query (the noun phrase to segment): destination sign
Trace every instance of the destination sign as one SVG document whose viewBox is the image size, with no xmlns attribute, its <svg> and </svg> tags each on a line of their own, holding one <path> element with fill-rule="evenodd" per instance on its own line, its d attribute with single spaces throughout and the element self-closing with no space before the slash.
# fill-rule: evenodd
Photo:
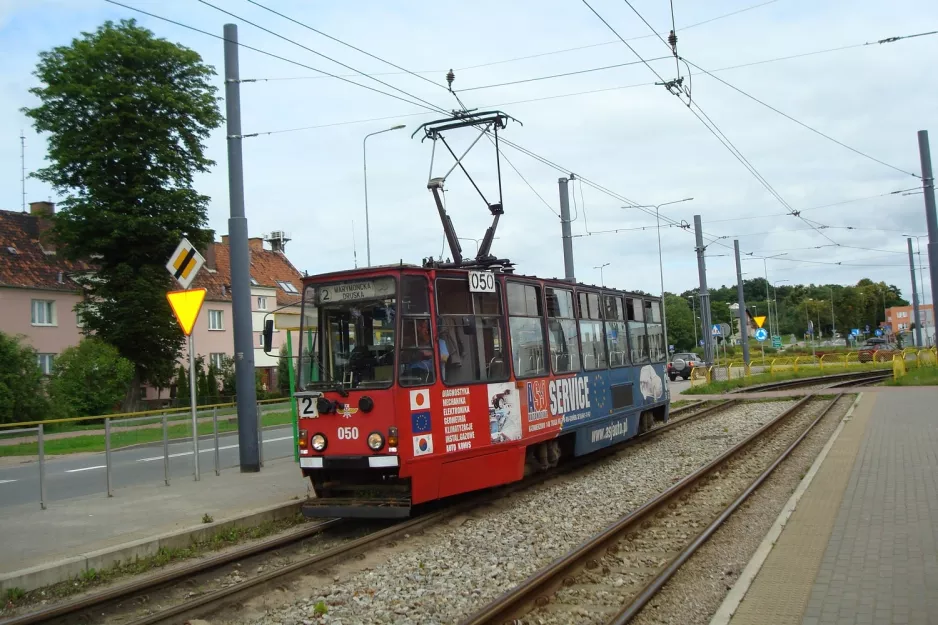
<svg viewBox="0 0 938 625">
<path fill-rule="evenodd" d="M 374 282 L 370 280 L 364 281 L 338 284 L 320 287 L 318 294 L 320 303 L 340 302 L 344 302 L 376 298 L 376 294 Z"/>
</svg>

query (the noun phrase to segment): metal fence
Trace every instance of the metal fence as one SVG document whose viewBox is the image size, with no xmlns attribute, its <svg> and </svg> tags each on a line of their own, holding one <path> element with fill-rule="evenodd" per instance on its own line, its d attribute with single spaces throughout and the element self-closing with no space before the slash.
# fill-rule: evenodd
<svg viewBox="0 0 938 625">
<path fill-rule="evenodd" d="M 189 432 L 187 437 L 170 439 L 170 426 L 190 424 L 188 408 L 185 412 L 171 410 L 86 417 L 14 424 L 0 424 L 0 436 L 7 437 L 14 435 L 35 435 L 38 455 L 39 495 L 41 508 L 45 510 L 48 504 L 46 471 L 48 462 L 46 447 L 50 434 L 47 427 L 50 423 L 70 423 L 103 420 L 106 496 L 114 497 L 114 465 L 112 454 L 116 451 L 128 449 L 142 445 L 162 445 L 163 481 L 166 486 L 170 486 L 171 480 L 170 459 L 176 455 L 186 455 L 190 452 L 170 454 L 170 445 L 192 440 L 193 474 L 195 480 L 200 480 L 200 473 L 196 459 L 200 453 L 198 429 Z M 132 424 L 146 424 L 161 428 L 161 441 L 149 441 L 124 445 L 115 448 L 113 438 L 116 426 L 123 426 Z M 221 473 L 219 418 L 221 409 L 235 407 L 234 403 L 202 407 L 197 414 L 202 418 L 211 414 L 212 430 L 210 436 L 214 449 L 213 466 L 216 477 Z M 289 400 L 277 399 L 258 402 L 257 407 L 258 421 L 262 419 L 264 406 L 272 407 L 276 404 L 284 404 L 284 408 L 289 408 Z M 257 428 L 260 466 L 264 466 L 263 423 Z M 93 431 L 83 432 L 79 430 L 75 436 L 99 436 L 99 432 Z M 135 428 L 129 428 L 121 432 L 140 431 Z M 67 457 L 71 454 L 61 454 L 56 457 Z M 237 433 L 236 428 L 228 433 Z M 281 427 L 281 424 L 268 427 Z"/>
</svg>

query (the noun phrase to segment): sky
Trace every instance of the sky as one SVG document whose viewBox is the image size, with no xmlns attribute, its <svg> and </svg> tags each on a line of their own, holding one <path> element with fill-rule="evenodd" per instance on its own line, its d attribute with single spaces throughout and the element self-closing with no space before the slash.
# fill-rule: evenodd
<svg viewBox="0 0 938 625">
<path fill-rule="evenodd" d="M 938 30 L 938 4 L 929 1 L 673 0 L 679 54 L 701 68 L 713 70 L 849 46 L 845 49 L 714 72 L 722 80 L 856 151 L 824 138 L 693 67 L 680 66 L 694 107 L 653 83 L 673 79 L 678 71 L 667 47 L 641 19 L 667 38 L 672 7 L 662 0 L 614 0 L 481 0 L 471 3 L 442 0 L 410 2 L 257 0 L 295 23 L 244 0 L 211 0 L 238 19 L 196 0 L 120 0 L 126 4 L 220 36 L 225 23 L 238 23 L 239 41 L 284 59 L 241 48 L 240 59 L 241 84 L 242 132 L 261 134 L 243 139 L 246 210 L 251 237 L 282 229 L 290 238 L 286 254 L 300 270 L 315 274 L 366 265 L 363 138 L 401 123 L 407 127 L 367 139 L 367 175 L 372 265 L 449 255 L 428 183 L 433 144 L 411 134 L 421 125 L 460 105 L 446 88 L 445 71 L 455 70 L 453 89 L 467 108 L 499 109 L 514 117 L 501 136 L 558 165 L 562 172 L 506 146 L 500 163 L 504 211 L 492 252 L 516 262 L 517 272 L 544 277 L 564 276 L 557 178 L 573 174 L 571 209 L 576 278 L 583 282 L 657 293 L 660 289 L 656 219 L 652 206 L 693 198 L 661 207 L 661 250 L 665 290 L 677 293 L 698 285 L 692 219 L 700 214 L 706 239 L 707 273 L 711 287 L 736 283 L 732 241 L 739 240 L 744 278 L 766 277 L 772 282 L 853 284 L 864 277 L 897 285 L 910 300 L 911 284 L 905 235 L 926 235 L 916 131 L 928 128 L 938 154 L 938 82 L 929 79 L 938 53 L 938 34 L 877 45 L 877 40 Z M 22 205 L 20 133 L 24 132 L 26 174 L 45 165 L 46 138 L 34 132 L 20 109 L 38 104 L 28 89 L 38 84 L 32 73 L 40 52 L 64 44 L 109 20 L 132 18 L 162 37 L 197 51 L 217 71 L 218 96 L 224 96 L 222 40 L 98 0 L 0 0 L 0 54 L 4 60 L 0 97 L 0 209 L 18 210 Z M 491 221 L 487 207 L 458 168 L 445 181 L 447 208 L 469 256 Z M 225 127 L 215 130 L 205 146 L 216 166 L 196 179 L 197 189 L 210 197 L 209 227 L 226 234 L 229 208 Z M 483 138 L 462 161 L 490 202 L 499 196 L 494 146 Z M 770 193 L 701 121 L 706 115 L 775 191 Z M 26 201 L 61 200 L 44 183 L 27 178 Z M 432 175 L 442 177 L 454 161 L 440 144 L 435 152 Z M 477 137 L 468 129 L 446 135 L 458 155 Z M 299 22 L 419 75 L 411 75 L 312 31 Z M 403 101 L 314 71 L 333 73 L 407 100 Z M 616 193 L 616 198 L 578 181 L 580 176 Z M 925 301 L 932 302 L 925 261 Z"/>
</svg>

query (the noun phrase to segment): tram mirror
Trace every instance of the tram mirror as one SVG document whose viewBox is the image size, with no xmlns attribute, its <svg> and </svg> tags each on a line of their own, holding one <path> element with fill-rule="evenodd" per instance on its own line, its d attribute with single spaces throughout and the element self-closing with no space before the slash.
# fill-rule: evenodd
<svg viewBox="0 0 938 625">
<path fill-rule="evenodd" d="M 274 327 L 274 323 L 273 319 L 269 319 L 264 322 L 263 339 L 263 349 L 265 353 L 269 354 L 271 350 L 272 346 L 272 338 Z"/>
</svg>

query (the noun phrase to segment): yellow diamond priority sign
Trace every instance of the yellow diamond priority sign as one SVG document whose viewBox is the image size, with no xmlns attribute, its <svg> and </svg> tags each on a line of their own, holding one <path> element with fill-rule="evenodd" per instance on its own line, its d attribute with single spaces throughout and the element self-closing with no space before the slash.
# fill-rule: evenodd
<svg viewBox="0 0 938 625">
<path fill-rule="evenodd" d="M 766 316 L 754 316 L 753 319 L 756 324 L 758 328 L 762 328 L 765 320 L 766 320 Z"/>
<path fill-rule="evenodd" d="M 188 289 L 198 273 L 205 261 L 204 259 L 187 239 L 183 238 L 172 255 L 166 267 L 169 272 L 179 283 L 183 289 Z"/>
<path fill-rule="evenodd" d="M 198 316 L 206 295 L 206 289 L 202 288 L 193 290 L 175 291 L 167 292 L 167 298 L 179 325 L 186 336 L 190 336 L 196 320 Z"/>
</svg>

